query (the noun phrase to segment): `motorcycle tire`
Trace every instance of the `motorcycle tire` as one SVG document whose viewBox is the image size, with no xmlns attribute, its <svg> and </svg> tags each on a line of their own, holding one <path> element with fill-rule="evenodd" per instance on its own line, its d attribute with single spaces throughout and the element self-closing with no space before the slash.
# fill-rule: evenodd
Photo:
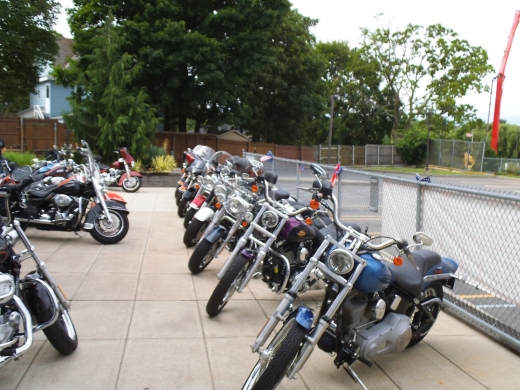
<svg viewBox="0 0 520 390">
<path fill-rule="evenodd" d="M 189 206 L 190 200 L 184 197 L 180 200 L 180 201 L 177 212 L 179 217 L 182 218 L 184 218 L 187 212 Z"/>
<path fill-rule="evenodd" d="M 192 274 L 197 274 L 203 271 L 212 261 L 221 242 L 221 240 L 218 240 L 214 243 L 209 242 L 206 240 L 202 240 L 197 246 L 191 256 L 189 260 L 188 266 Z"/>
<path fill-rule="evenodd" d="M 142 184 L 142 178 L 135 176 L 131 176 L 133 177 L 126 177 L 122 184 L 122 187 L 125 192 L 133 193 L 139 190 Z M 135 183 L 133 186 L 128 184 L 131 180 Z"/>
<path fill-rule="evenodd" d="M 61 311 L 59 316 L 55 323 L 48 327 L 43 329 L 43 331 L 51 345 L 60 353 L 67 356 L 76 350 L 78 343 L 78 339 L 75 328 L 67 311 Z"/>
<path fill-rule="evenodd" d="M 176 189 L 175 196 L 176 202 L 176 204 L 178 207 L 183 194 L 179 191 L 180 185 L 178 185 Z"/>
<path fill-rule="evenodd" d="M 205 231 L 209 221 L 199 221 L 198 219 L 194 218 L 187 228 L 184 235 L 183 240 L 184 245 L 188 248 L 195 246 Z"/>
<path fill-rule="evenodd" d="M 241 390 L 270 390 L 276 388 L 288 371 L 297 355 L 303 342 L 304 342 L 307 330 L 297 323 L 294 317 L 291 317 L 282 327 L 262 354 L 268 353 L 270 357 L 258 361 L 243 386 Z"/>
<path fill-rule="evenodd" d="M 424 339 L 424 338 L 434 325 L 441 309 L 441 303 L 433 303 L 425 308 L 433 315 L 433 321 L 429 323 L 426 322 L 426 316 L 420 311 L 415 312 L 411 322 L 412 330 L 412 336 L 407 348 L 410 348 L 416 345 Z M 433 298 L 439 298 L 442 302 L 443 298 L 443 292 L 442 285 L 438 282 L 433 282 L 424 288 L 422 292 L 421 303 L 425 302 Z"/>
<path fill-rule="evenodd" d="M 246 274 L 250 264 L 250 259 L 240 254 L 236 256 L 233 262 L 230 266 L 217 285 L 210 298 L 207 304 L 206 309 L 207 314 L 211 317 L 214 317 L 219 314 L 229 301 L 234 293 L 237 291 L 237 288 L 241 283 Z"/>
<path fill-rule="evenodd" d="M 188 226 L 193 219 L 193 218 L 198 211 L 199 210 L 192 207 L 189 207 L 187 212 L 186 213 L 185 217 L 184 215 L 184 220 L 183 224 L 185 229 L 189 228 L 188 227 Z"/>
<path fill-rule="evenodd" d="M 129 222 L 127 214 L 116 210 L 109 210 L 110 215 L 113 220 L 111 224 L 105 219 L 100 219 L 96 217 L 94 221 L 94 226 L 90 233 L 94 239 L 102 244 L 115 244 L 121 241 L 126 235 L 129 229 Z"/>
</svg>

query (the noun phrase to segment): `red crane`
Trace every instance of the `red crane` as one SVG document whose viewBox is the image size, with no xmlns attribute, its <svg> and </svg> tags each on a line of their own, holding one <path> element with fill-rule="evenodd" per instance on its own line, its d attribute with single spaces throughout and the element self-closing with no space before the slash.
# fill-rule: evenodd
<svg viewBox="0 0 520 390">
<path fill-rule="evenodd" d="M 505 77 L 505 69 L 515 32 L 520 21 L 520 11 L 516 11 L 514 18 L 513 23 L 506 47 L 497 79 L 496 99 L 495 103 L 494 116 L 492 128 L 491 143 L 491 148 L 498 152 L 499 123 L 500 119 L 500 109 L 502 94 L 502 87 Z"/>
</svg>

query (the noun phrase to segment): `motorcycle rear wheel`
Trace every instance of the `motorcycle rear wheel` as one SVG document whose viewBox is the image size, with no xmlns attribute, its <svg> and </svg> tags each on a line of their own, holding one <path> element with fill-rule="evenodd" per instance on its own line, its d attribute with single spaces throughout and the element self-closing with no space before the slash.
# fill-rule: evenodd
<svg viewBox="0 0 520 390">
<path fill-rule="evenodd" d="M 192 207 L 189 207 L 187 212 L 186 213 L 185 217 L 184 215 L 184 220 L 183 224 L 185 229 L 187 229 L 191 221 L 193 221 L 193 218 L 198 211 L 199 210 Z"/>
<path fill-rule="evenodd" d="M 212 261 L 221 242 L 221 240 L 218 240 L 213 244 L 204 239 L 197 246 L 191 256 L 189 260 L 188 266 L 192 274 L 197 274 L 203 271 Z"/>
<path fill-rule="evenodd" d="M 140 177 L 134 176 L 130 176 L 132 177 L 126 177 L 122 184 L 122 187 L 125 192 L 133 193 L 139 190 L 142 184 L 142 180 Z"/>
<path fill-rule="evenodd" d="M 76 350 L 78 343 L 78 339 L 75 328 L 67 311 L 62 311 L 55 323 L 48 327 L 43 329 L 43 331 L 51 345 L 60 353 L 67 356 Z"/>
<path fill-rule="evenodd" d="M 184 197 L 183 196 L 179 203 L 177 212 L 179 217 L 182 218 L 184 218 L 188 209 L 190 201 L 190 200 Z"/>
<path fill-rule="evenodd" d="M 184 235 L 183 240 L 184 245 L 188 248 L 195 246 L 204 233 L 209 222 L 207 221 L 199 221 L 198 219 L 194 218 L 187 228 Z"/>
<path fill-rule="evenodd" d="M 211 317 L 217 316 L 229 301 L 241 283 L 246 274 L 250 264 L 250 260 L 241 254 L 238 254 L 217 285 L 210 298 L 207 304 L 206 309 L 207 314 Z"/>
<path fill-rule="evenodd" d="M 111 223 L 106 219 L 100 219 L 99 217 L 101 214 L 97 216 L 94 221 L 94 226 L 90 233 L 94 239 L 102 244 L 115 244 L 122 240 L 126 235 L 129 229 L 129 223 L 128 216 L 124 213 L 114 210 L 108 210 L 112 219 Z"/>
<path fill-rule="evenodd" d="M 295 317 L 291 317 L 274 337 L 268 347 L 262 352 L 261 356 L 243 386 L 242 390 L 270 390 L 276 388 L 283 379 L 294 361 L 305 338 L 307 330 L 296 322 Z"/>
<path fill-rule="evenodd" d="M 414 346 L 424 339 L 424 338 L 434 325 L 439 314 L 442 305 L 438 303 L 434 303 L 426 307 L 433 317 L 433 321 L 428 324 L 426 322 L 426 316 L 418 310 L 412 318 L 412 336 L 407 348 L 410 348 Z M 425 302 L 433 298 L 439 298 L 442 302 L 443 298 L 443 292 L 442 285 L 438 282 L 431 282 L 422 292 L 421 303 Z"/>
</svg>

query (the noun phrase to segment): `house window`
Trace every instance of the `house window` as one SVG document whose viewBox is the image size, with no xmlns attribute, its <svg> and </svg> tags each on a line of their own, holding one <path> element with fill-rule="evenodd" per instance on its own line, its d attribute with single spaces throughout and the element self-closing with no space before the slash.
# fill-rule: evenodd
<svg viewBox="0 0 520 390">
<path fill-rule="evenodd" d="M 46 89 L 46 98 L 49 98 L 50 96 L 50 88 L 47 84 Z"/>
</svg>

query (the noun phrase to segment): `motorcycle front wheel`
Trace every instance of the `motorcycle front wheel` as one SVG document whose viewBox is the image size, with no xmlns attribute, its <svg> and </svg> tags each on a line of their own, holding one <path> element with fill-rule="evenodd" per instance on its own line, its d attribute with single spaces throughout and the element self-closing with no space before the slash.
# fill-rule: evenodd
<svg viewBox="0 0 520 390">
<path fill-rule="evenodd" d="M 179 217 L 182 218 L 184 218 L 186 214 L 190 203 L 192 201 L 184 197 L 183 196 L 179 203 L 177 212 Z"/>
<path fill-rule="evenodd" d="M 237 290 L 246 274 L 250 264 L 250 260 L 241 254 L 236 256 L 234 260 L 215 288 L 207 304 L 206 309 L 207 314 L 211 317 L 217 316 L 227 303 L 228 303 L 232 296 Z"/>
<path fill-rule="evenodd" d="M 433 320 L 429 322 L 427 316 L 420 311 L 415 312 L 412 318 L 411 327 L 412 325 L 412 336 L 407 348 L 410 348 L 414 346 L 424 339 L 424 338 L 431 329 L 435 323 L 441 309 L 442 304 L 438 302 L 433 303 L 425 306 L 428 311 L 432 314 Z M 442 285 L 438 282 L 433 282 L 423 289 L 421 296 L 421 304 L 435 298 L 439 298 L 442 302 L 443 298 L 443 292 Z"/>
<path fill-rule="evenodd" d="M 193 219 L 195 215 L 198 211 L 199 210 L 192 207 L 189 207 L 184 217 L 184 220 L 183 225 L 185 229 L 187 229 L 191 221 L 193 221 Z"/>
<path fill-rule="evenodd" d="M 251 372 L 248 378 L 244 384 L 242 390 L 270 390 L 276 388 L 283 379 L 294 361 L 305 338 L 307 330 L 296 322 L 295 317 L 291 317 L 283 326 L 273 339 L 267 348 L 260 354 L 260 358 Z"/>
<path fill-rule="evenodd" d="M 109 210 L 110 216 L 112 220 L 110 223 L 107 218 L 100 218 L 103 214 L 97 215 L 94 221 L 93 228 L 90 232 L 91 235 L 94 239 L 102 244 L 115 244 L 122 240 L 126 235 L 129 229 L 129 222 L 127 214 L 125 213 L 114 210 Z"/>
<path fill-rule="evenodd" d="M 142 180 L 140 177 L 134 176 L 127 176 L 123 182 L 122 185 L 123 190 L 126 192 L 132 193 L 138 191 L 142 184 Z"/>
<path fill-rule="evenodd" d="M 197 274 L 203 271 L 210 263 L 213 259 L 222 240 L 218 240 L 213 244 L 204 239 L 197 246 L 191 256 L 189 260 L 188 266 L 192 274 Z"/>
<path fill-rule="evenodd" d="M 65 310 L 60 312 L 59 316 L 55 323 L 48 327 L 43 329 L 43 331 L 50 343 L 58 352 L 64 355 L 68 355 L 76 350 L 78 343 L 78 339 L 75 328 L 67 311 Z"/>
<path fill-rule="evenodd" d="M 204 233 L 206 229 L 209 222 L 207 221 L 199 221 L 198 219 L 194 218 L 187 228 L 184 235 L 183 240 L 184 245 L 189 248 L 195 246 Z"/>
<path fill-rule="evenodd" d="M 178 207 L 183 194 L 179 191 L 180 185 L 177 185 L 175 193 L 176 204 Z"/>
</svg>

